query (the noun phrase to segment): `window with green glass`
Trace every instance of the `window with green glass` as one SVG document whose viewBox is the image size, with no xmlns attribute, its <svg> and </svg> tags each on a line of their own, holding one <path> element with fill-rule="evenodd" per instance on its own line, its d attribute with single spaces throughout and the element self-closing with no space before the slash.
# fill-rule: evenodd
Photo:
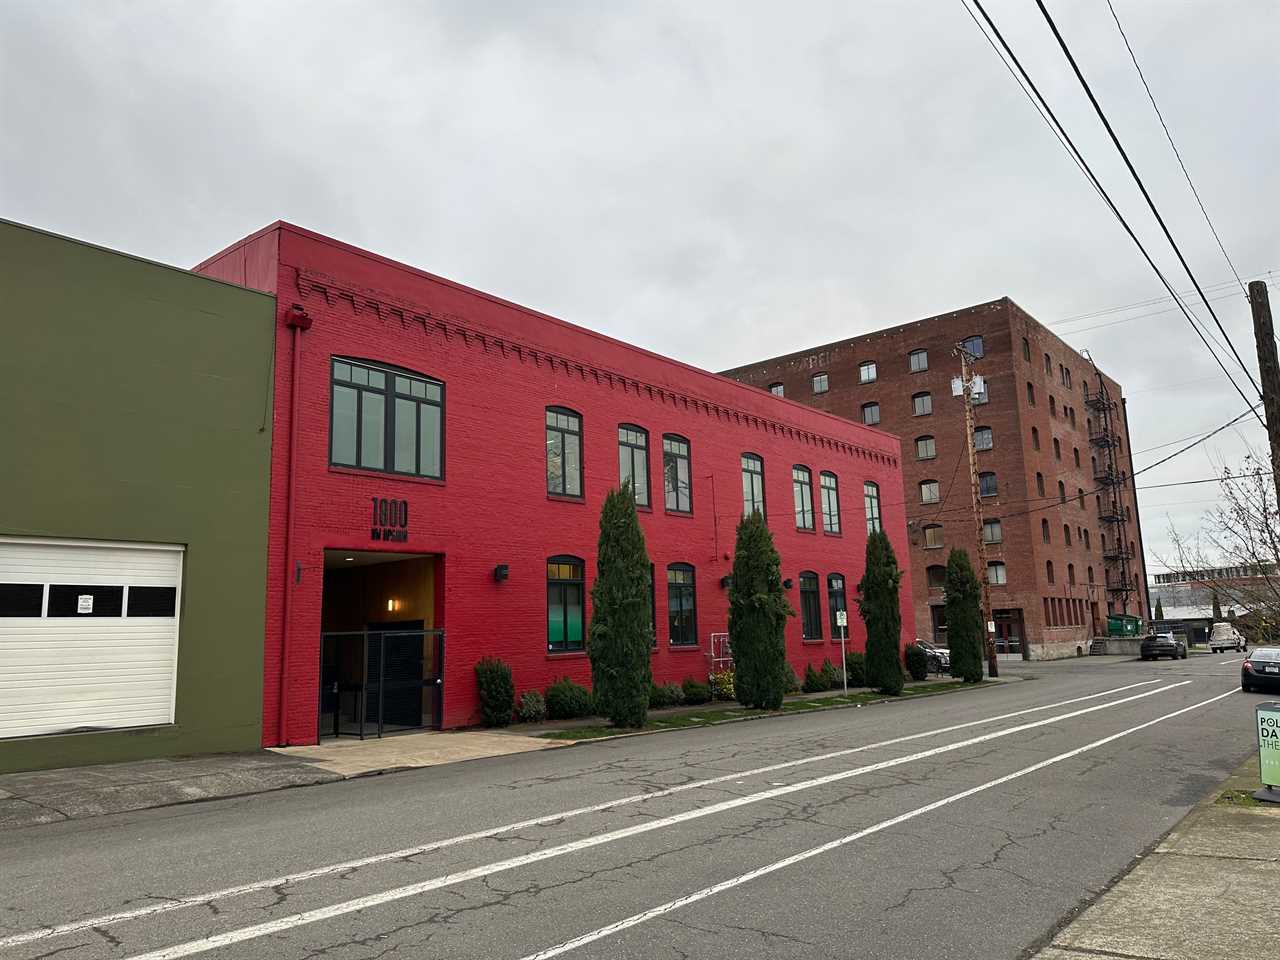
<svg viewBox="0 0 1280 960">
<path fill-rule="evenodd" d="M 551 653 L 584 650 L 584 563 L 582 559 L 570 556 L 554 556 L 547 561 L 547 646 Z"/>
</svg>

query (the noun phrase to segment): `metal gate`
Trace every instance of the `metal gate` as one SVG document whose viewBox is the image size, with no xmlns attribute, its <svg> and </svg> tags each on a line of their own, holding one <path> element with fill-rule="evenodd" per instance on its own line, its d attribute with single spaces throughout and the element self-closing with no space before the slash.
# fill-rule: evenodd
<svg viewBox="0 0 1280 960">
<path fill-rule="evenodd" d="M 441 727 L 443 690 L 444 631 L 436 629 L 402 629 L 397 625 L 387 628 L 321 634 L 321 683 L 319 713 L 319 736 L 383 737 L 387 732 Z"/>
</svg>

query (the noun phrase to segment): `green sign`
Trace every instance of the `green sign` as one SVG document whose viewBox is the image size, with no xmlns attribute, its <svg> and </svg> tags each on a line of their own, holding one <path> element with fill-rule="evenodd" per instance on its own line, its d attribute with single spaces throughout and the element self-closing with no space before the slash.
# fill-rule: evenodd
<svg viewBox="0 0 1280 960">
<path fill-rule="evenodd" d="M 1280 703 L 1259 704 L 1256 711 L 1260 762 L 1260 779 L 1264 785 L 1280 786 Z"/>
</svg>

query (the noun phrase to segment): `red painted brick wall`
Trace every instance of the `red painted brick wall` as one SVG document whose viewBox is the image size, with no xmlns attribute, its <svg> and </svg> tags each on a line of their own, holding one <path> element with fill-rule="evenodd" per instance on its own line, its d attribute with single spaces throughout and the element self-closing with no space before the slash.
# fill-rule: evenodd
<svg viewBox="0 0 1280 960">
<path fill-rule="evenodd" d="M 617 425 L 628 421 L 649 430 L 650 481 L 655 507 L 640 516 L 657 579 L 658 646 L 652 658 L 655 682 L 707 676 L 709 634 L 726 630 L 727 596 L 719 581 L 731 571 L 735 525 L 741 513 L 740 453 L 751 451 L 764 457 L 769 520 L 798 611 L 800 570 L 820 574 L 824 640 L 804 643 L 798 616 L 787 627 L 788 657 L 797 671 L 840 653 L 830 634 L 825 575 L 844 573 L 851 615 L 849 649 L 862 650 L 866 642 L 854 603 L 865 551 L 862 481 L 875 481 L 884 493 L 884 525 L 901 558 L 907 555 L 897 438 L 747 387 L 287 225 L 276 226 L 280 315 L 299 302 L 314 322 L 301 337 L 293 550 L 285 557 L 292 333 L 280 324 L 277 341 L 263 743 L 316 741 L 320 622 L 325 548 L 371 550 L 368 516 L 371 496 L 404 499 L 410 503 L 409 542 L 388 548 L 443 555 L 437 595 L 445 644 L 444 725 L 450 728 L 479 720 L 473 666 L 482 655 L 500 656 L 513 668 L 517 691 L 543 687 L 563 675 L 589 684 L 590 666 L 585 654 L 547 654 L 545 559 L 570 553 L 586 560 L 588 592 L 593 581 L 599 509 L 606 491 L 618 482 Z M 330 357 L 352 356 L 416 370 L 446 382 L 445 482 L 435 483 L 328 466 Z M 545 492 L 544 407 L 566 405 L 583 415 L 585 501 L 552 500 Z M 790 467 L 798 462 L 813 470 L 815 511 L 819 509 L 818 472 L 832 470 L 840 479 L 842 536 L 795 530 Z M 696 566 L 698 649 L 671 648 L 666 627 L 665 567 L 678 561 Z M 683 434 L 692 444 L 693 517 L 667 515 L 661 505 L 661 436 Z M 282 738 L 278 718 L 282 645 L 287 645 L 287 726 Z M 903 642 L 915 636 L 909 575 L 902 592 Z M 496 584 L 491 571 L 500 562 L 510 566 L 509 580 Z"/>
</svg>

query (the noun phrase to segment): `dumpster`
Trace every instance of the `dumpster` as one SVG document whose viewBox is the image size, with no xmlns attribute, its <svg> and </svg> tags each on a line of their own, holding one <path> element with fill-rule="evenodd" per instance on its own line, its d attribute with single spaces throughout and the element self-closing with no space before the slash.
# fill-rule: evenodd
<svg viewBox="0 0 1280 960">
<path fill-rule="evenodd" d="M 1141 632 L 1141 619 L 1135 616 L 1120 614 L 1112 614 L 1107 616 L 1107 635 L 1114 637 L 1135 637 Z"/>
</svg>

